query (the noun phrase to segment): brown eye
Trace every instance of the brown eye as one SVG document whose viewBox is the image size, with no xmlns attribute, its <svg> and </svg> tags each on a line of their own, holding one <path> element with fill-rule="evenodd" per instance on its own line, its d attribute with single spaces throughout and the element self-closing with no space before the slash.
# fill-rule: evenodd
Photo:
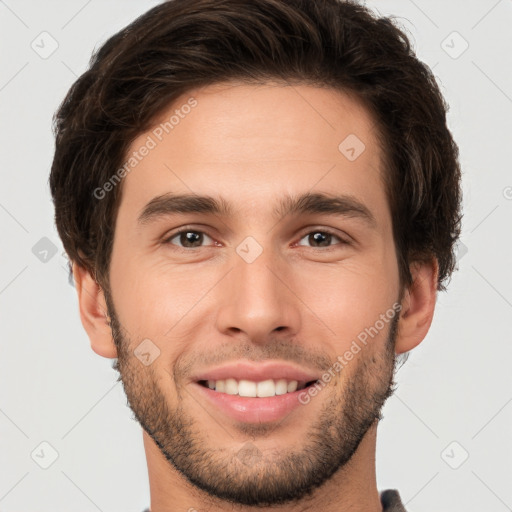
<svg viewBox="0 0 512 512">
<path fill-rule="evenodd" d="M 311 246 L 315 248 L 322 247 L 329 247 L 335 244 L 330 243 L 336 240 L 339 242 L 337 243 L 345 244 L 347 243 L 338 236 L 328 231 L 318 230 L 317 231 L 313 231 L 304 236 L 301 240 L 307 239 Z M 299 245 L 304 245 L 299 241 Z"/>
<path fill-rule="evenodd" d="M 196 248 L 201 247 L 205 239 L 213 240 L 209 236 L 204 233 L 200 231 L 188 230 L 183 230 L 176 233 L 169 237 L 165 242 L 173 245 L 177 245 L 183 248 Z M 171 242 L 175 239 L 179 240 L 179 244 Z"/>
</svg>

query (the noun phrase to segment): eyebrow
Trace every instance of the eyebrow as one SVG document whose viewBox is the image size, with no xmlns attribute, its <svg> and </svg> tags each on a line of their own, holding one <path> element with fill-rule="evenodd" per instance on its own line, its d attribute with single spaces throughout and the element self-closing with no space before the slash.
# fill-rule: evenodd
<svg viewBox="0 0 512 512">
<path fill-rule="evenodd" d="M 280 218 L 294 214 L 326 214 L 363 219 L 371 228 L 376 226 L 376 219 L 367 206 L 351 195 L 329 195 L 322 193 L 306 193 L 298 195 L 285 195 L 274 208 L 272 213 L 275 218 Z M 143 209 L 138 218 L 138 223 L 143 225 L 173 214 L 197 213 L 227 217 L 234 217 L 236 213 L 231 204 L 222 197 L 217 198 L 205 195 L 165 193 L 150 200 Z"/>
</svg>

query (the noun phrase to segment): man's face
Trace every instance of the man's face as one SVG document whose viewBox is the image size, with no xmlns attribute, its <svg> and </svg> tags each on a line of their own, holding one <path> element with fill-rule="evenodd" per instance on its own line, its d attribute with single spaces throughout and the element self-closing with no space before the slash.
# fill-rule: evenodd
<svg viewBox="0 0 512 512">
<path fill-rule="evenodd" d="M 382 158 L 371 117 L 361 106 L 339 92 L 307 86 L 247 85 L 224 84 L 208 87 L 181 97 L 153 128 L 133 142 L 130 153 L 148 145 L 150 149 L 125 178 L 116 225 L 110 273 L 111 297 L 107 297 L 118 351 L 118 367 L 133 413 L 175 470 L 211 495 L 247 505 L 267 505 L 302 499 L 346 464 L 377 417 L 393 386 L 394 345 L 398 316 L 388 314 L 400 296 L 397 260 L 383 178 Z M 234 366 L 242 361 L 260 372 L 241 387 L 250 391 L 264 380 L 286 380 L 287 393 L 267 398 L 238 396 L 210 389 L 202 380 L 232 375 L 237 381 L 249 373 Z M 229 206 L 231 214 L 187 211 L 161 213 L 163 202 L 156 203 L 139 219 L 150 200 L 167 194 L 209 196 Z M 308 194 L 342 197 L 337 213 L 329 209 L 299 208 L 283 216 L 282 201 Z M 315 395 L 310 388 L 293 392 L 293 380 L 302 380 L 321 380 Z M 167 135 L 159 123 L 167 121 L 178 108 L 179 118 Z M 192 95 L 198 103 L 192 108 L 181 108 Z M 228 365 L 226 373 L 213 373 Z"/>
</svg>

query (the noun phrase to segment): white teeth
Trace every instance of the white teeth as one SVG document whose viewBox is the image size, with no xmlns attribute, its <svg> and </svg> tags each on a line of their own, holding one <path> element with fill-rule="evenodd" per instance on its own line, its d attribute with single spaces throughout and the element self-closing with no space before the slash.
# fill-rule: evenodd
<svg viewBox="0 0 512 512">
<path fill-rule="evenodd" d="M 229 378 L 225 380 L 225 387 L 224 392 L 231 395 L 234 395 L 238 394 L 238 385 L 236 380 L 232 378 Z"/>
<path fill-rule="evenodd" d="M 257 383 L 251 381 L 245 380 L 240 380 L 238 384 L 238 394 L 241 396 L 249 397 L 253 397 L 257 396 Z"/>
<path fill-rule="evenodd" d="M 246 380 L 242 380 L 238 381 L 232 378 L 220 380 L 207 380 L 207 387 L 218 392 L 221 392 L 232 395 L 237 395 L 245 397 L 271 397 L 277 395 L 281 395 L 301 389 L 305 387 L 305 381 L 299 382 L 295 380 L 289 381 L 285 379 L 274 380 L 270 379 L 263 381 L 257 382 Z"/>
<path fill-rule="evenodd" d="M 287 388 L 288 384 L 286 380 L 285 379 L 281 379 L 276 382 L 275 387 L 275 394 L 277 395 L 281 395 L 287 393 Z"/>
<path fill-rule="evenodd" d="M 276 387 L 274 381 L 271 379 L 263 381 L 257 383 L 257 391 L 256 395 L 259 397 L 268 397 L 275 396 L 276 392 Z M 245 381 L 241 381 L 240 384 L 243 382 Z M 250 395 L 253 396 L 255 395 Z"/>
<path fill-rule="evenodd" d="M 296 391 L 298 382 L 296 381 L 290 381 L 287 386 L 287 390 L 288 392 L 292 392 Z"/>
</svg>

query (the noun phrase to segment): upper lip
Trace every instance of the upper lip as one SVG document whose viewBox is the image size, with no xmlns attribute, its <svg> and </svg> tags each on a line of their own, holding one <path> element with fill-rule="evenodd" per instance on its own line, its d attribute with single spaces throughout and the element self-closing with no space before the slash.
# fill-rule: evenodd
<svg viewBox="0 0 512 512">
<path fill-rule="evenodd" d="M 248 380 L 258 382 L 270 379 L 278 380 L 279 379 L 302 381 L 308 382 L 318 380 L 320 377 L 308 370 L 286 363 L 275 361 L 260 363 L 252 363 L 244 361 L 238 361 L 233 363 L 209 369 L 199 373 L 192 377 L 193 381 L 212 380 L 224 380 L 228 378 L 233 378 L 236 380 Z"/>
</svg>

